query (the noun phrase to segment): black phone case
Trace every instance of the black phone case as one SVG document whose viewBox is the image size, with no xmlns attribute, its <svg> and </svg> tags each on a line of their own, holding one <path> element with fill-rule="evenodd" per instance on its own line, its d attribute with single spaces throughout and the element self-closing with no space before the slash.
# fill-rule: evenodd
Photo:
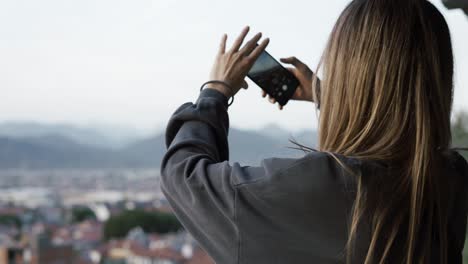
<svg viewBox="0 0 468 264">
<path fill-rule="evenodd" d="M 300 83 L 299 82 L 293 74 L 283 67 L 281 68 L 284 70 L 280 76 L 282 77 L 277 85 L 271 86 L 272 88 L 268 89 L 262 88 L 263 89 L 271 96 L 282 106 L 286 105 L 289 100 L 291 99 Z M 287 88 L 283 88 L 285 87 L 286 84 Z"/>
<path fill-rule="evenodd" d="M 265 91 L 269 95 L 272 97 L 282 106 L 286 105 L 293 95 L 300 83 L 294 75 L 265 51 L 264 52 L 274 60 L 276 61 L 279 67 L 275 67 L 272 71 L 257 76 L 253 76 L 250 74 L 247 75 L 250 79 Z"/>
</svg>

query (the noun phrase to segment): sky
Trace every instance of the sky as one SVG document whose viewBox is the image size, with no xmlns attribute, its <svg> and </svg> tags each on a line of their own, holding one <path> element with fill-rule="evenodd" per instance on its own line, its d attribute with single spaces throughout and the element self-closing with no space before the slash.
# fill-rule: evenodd
<svg viewBox="0 0 468 264">
<path fill-rule="evenodd" d="M 348 1 L 342 0 L 313 1 L 299 0 L 278 1 L 256 0 L 66 0 L 0 0 L 0 121 L 31 121 L 49 123 L 66 123 L 89 126 L 120 126 L 144 131 L 163 130 L 172 113 L 183 103 L 196 100 L 201 84 L 207 80 L 222 34 L 228 33 L 228 46 L 246 24 L 252 28 L 250 36 L 260 31 L 271 40 L 267 50 L 277 59 L 288 56 L 296 56 L 315 69 L 333 25 Z M 244 129 L 258 129 L 269 124 L 275 124 L 290 130 L 316 129 L 317 123 L 316 113 L 311 103 L 291 102 L 281 111 L 261 96 L 261 89 L 249 81 L 250 89 L 239 93 L 229 111 L 231 126 Z M 456 63 L 455 111 L 468 108 L 468 65 L 468 18 L 460 11 L 447 11 L 439 1 L 433 1 L 445 16 L 451 29 Z"/>
</svg>

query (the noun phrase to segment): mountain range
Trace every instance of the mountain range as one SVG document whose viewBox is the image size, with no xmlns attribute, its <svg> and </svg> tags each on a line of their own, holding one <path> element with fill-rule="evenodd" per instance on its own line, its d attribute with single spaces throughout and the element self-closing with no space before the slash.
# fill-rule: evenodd
<svg viewBox="0 0 468 264">
<path fill-rule="evenodd" d="M 125 137 L 106 134 L 92 129 L 85 129 L 68 125 L 53 125 L 33 123 L 5 123 L 0 125 L 0 169 L 62 169 L 66 168 L 81 169 L 112 168 L 158 168 L 166 149 L 164 135 L 160 134 L 146 137 L 130 136 Z M 302 144 L 309 146 L 315 146 L 316 140 L 316 131 L 303 131 L 299 133 L 290 133 L 275 125 L 270 125 L 260 130 L 245 130 L 230 128 L 229 134 L 230 156 L 230 162 L 239 162 L 243 165 L 258 165 L 262 159 L 270 157 L 298 157 L 303 155 L 303 151 L 288 149 L 294 145 L 287 140 L 293 138 Z"/>
</svg>

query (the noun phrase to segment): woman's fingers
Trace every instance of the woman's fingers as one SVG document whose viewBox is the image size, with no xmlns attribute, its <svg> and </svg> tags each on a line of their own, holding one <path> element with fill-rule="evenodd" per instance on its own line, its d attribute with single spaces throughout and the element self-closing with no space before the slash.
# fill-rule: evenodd
<svg viewBox="0 0 468 264">
<path fill-rule="evenodd" d="M 297 68 L 299 68 L 308 67 L 305 64 L 294 56 L 290 57 L 284 58 L 282 58 L 279 60 L 284 63 L 291 64 Z"/>
<path fill-rule="evenodd" d="M 268 99 L 270 103 L 275 104 L 277 102 L 275 98 L 269 96 L 269 99 Z M 279 110 L 283 110 L 283 106 L 281 106 L 278 102 L 278 106 Z"/>
<path fill-rule="evenodd" d="M 294 56 L 290 56 L 292 57 L 282 58 L 280 58 L 280 61 L 284 63 L 293 64 L 291 65 L 297 66 L 303 64 L 301 61 Z"/>
<path fill-rule="evenodd" d="M 244 80 L 242 86 L 242 88 L 247 89 L 249 88 L 247 87 L 249 87 L 247 82 Z"/>
<path fill-rule="evenodd" d="M 273 104 L 277 103 L 276 102 L 276 100 L 272 97 L 268 95 L 268 101 Z M 263 90 L 262 91 L 262 97 L 266 97 L 267 96 L 267 92 Z M 278 106 L 279 110 L 283 110 L 283 106 L 281 106 L 278 102 Z"/>
<path fill-rule="evenodd" d="M 270 103 L 275 104 L 276 103 L 276 99 L 270 96 L 268 96 L 268 99 Z"/>
<path fill-rule="evenodd" d="M 227 34 L 223 34 L 221 42 L 219 48 L 219 54 L 223 54 L 225 53 L 226 45 L 227 38 Z"/>
<path fill-rule="evenodd" d="M 259 32 L 253 38 L 247 42 L 245 46 L 240 50 L 240 53 L 247 55 L 251 53 L 254 49 L 255 48 L 257 43 L 260 39 L 263 33 Z"/>
<path fill-rule="evenodd" d="M 293 56 L 290 57 L 282 58 L 280 58 L 280 61 L 284 63 L 293 64 L 294 61 L 297 61 L 294 59 L 298 59 Z"/>
<path fill-rule="evenodd" d="M 246 36 L 249 31 L 250 28 L 247 25 L 242 31 L 241 33 L 235 41 L 231 49 L 230 48 L 230 52 L 237 52 L 241 46 Z"/>
<path fill-rule="evenodd" d="M 255 48 L 249 55 L 248 57 L 251 61 L 255 62 L 260 55 L 265 49 L 268 46 L 269 42 L 269 38 L 266 38 L 257 46 Z"/>
</svg>

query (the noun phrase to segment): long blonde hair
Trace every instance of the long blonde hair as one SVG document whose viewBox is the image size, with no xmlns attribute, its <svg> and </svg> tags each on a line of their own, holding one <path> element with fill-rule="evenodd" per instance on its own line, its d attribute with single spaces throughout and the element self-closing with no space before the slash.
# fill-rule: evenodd
<svg viewBox="0 0 468 264">
<path fill-rule="evenodd" d="M 401 258 L 394 263 L 429 263 L 436 255 L 441 264 L 447 262 L 447 234 L 448 212 L 447 196 L 448 188 L 442 170 L 444 153 L 448 153 L 451 142 L 450 120 L 453 94 L 453 57 L 449 29 L 442 15 L 432 4 L 425 0 L 354 0 L 348 5 L 339 18 L 330 37 L 319 67 L 323 69 L 320 94 L 314 93 L 315 100 L 320 102 L 319 131 L 319 150 L 364 160 L 378 161 L 388 165 L 388 175 L 356 175 L 357 191 L 351 215 L 348 244 L 348 263 L 353 259 L 352 250 L 361 223 L 366 219 L 370 222 L 371 235 L 364 263 L 387 263 L 395 250 L 400 250 Z M 313 90 L 318 91 L 318 79 L 313 83 Z M 395 242 L 402 237 L 406 244 L 399 245 Z M 435 247 L 441 252 L 430 252 Z"/>
</svg>

